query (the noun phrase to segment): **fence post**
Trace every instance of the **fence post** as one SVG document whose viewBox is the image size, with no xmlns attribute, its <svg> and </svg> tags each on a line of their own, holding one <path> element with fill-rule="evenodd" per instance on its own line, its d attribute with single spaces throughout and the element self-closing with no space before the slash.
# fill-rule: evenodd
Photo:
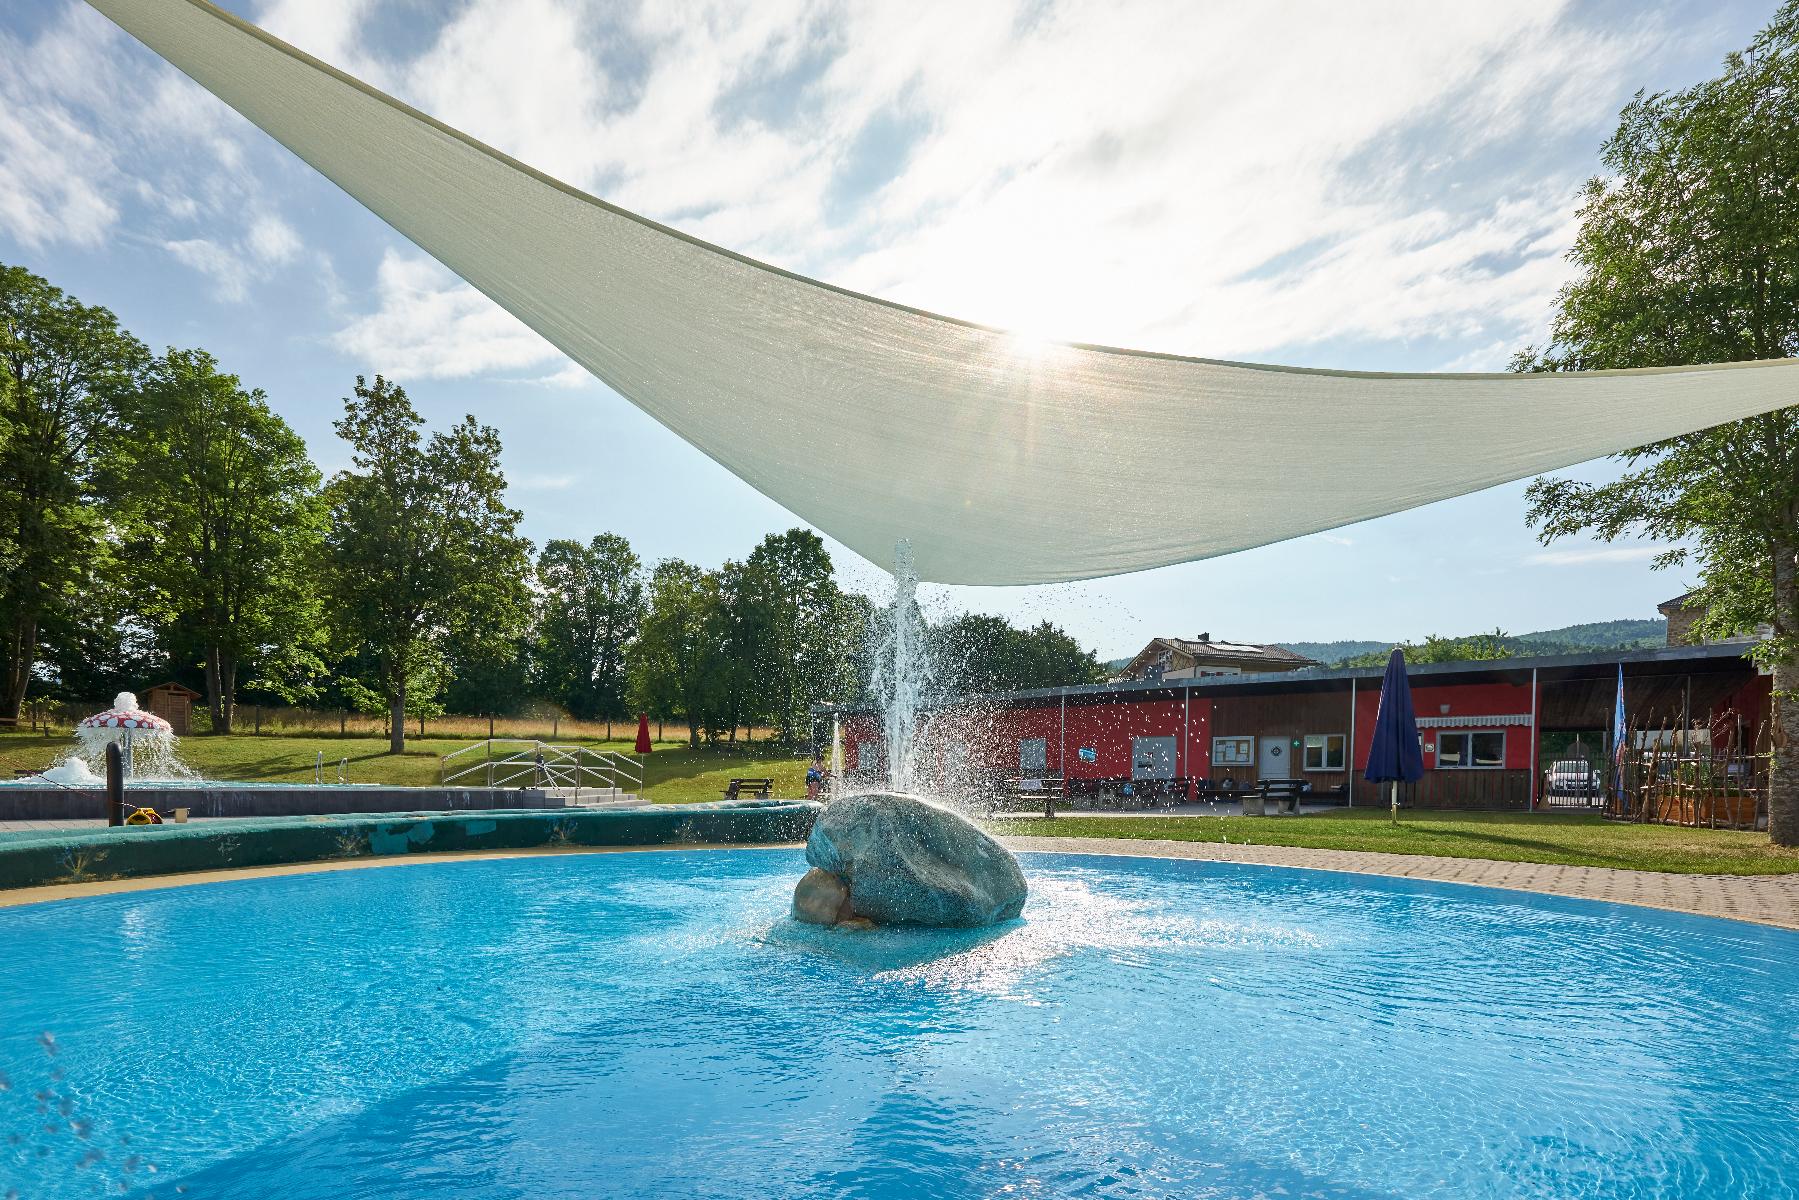
<svg viewBox="0 0 1799 1200">
<path fill-rule="evenodd" d="M 553 713 L 553 720 L 552 737 L 555 738 L 559 736 L 559 713 Z"/>
<path fill-rule="evenodd" d="M 340 709 L 340 736 L 347 734 L 347 710 Z"/>
<path fill-rule="evenodd" d="M 489 727 L 488 734 L 490 741 L 494 738 L 494 717 L 492 713 L 488 714 L 488 723 Z"/>
<path fill-rule="evenodd" d="M 259 735 L 260 731 L 262 711 L 262 707 L 259 702 L 254 708 L 254 723 L 253 732 Z"/>
</svg>

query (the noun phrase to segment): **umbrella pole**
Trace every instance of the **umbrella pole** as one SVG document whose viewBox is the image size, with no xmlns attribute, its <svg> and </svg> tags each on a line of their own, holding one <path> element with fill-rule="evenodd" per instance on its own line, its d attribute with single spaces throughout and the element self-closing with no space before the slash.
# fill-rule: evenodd
<svg viewBox="0 0 1799 1200">
<path fill-rule="evenodd" d="M 1398 785 L 1396 780 L 1390 784 L 1390 823 L 1396 824 L 1397 816 L 1397 791 Z"/>
</svg>

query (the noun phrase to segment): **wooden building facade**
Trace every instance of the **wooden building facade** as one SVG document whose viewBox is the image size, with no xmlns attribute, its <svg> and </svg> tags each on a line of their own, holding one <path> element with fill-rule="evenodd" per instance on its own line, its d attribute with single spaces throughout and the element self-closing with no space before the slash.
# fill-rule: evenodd
<svg viewBox="0 0 1799 1200">
<path fill-rule="evenodd" d="M 1104 685 L 965 698 L 936 708 L 920 722 L 918 769 L 927 782 L 980 788 L 1029 779 L 1071 792 L 1130 783 L 1185 795 L 1248 789 L 1267 779 L 1302 779 L 1316 802 L 1380 803 L 1378 789 L 1363 780 L 1379 702 L 1381 669 L 1316 669 L 1282 673 Z M 1402 791 L 1402 800 L 1417 807 L 1525 809 L 1541 802 L 1546 767 L 1571 755 L 1602 764 L 1609 752 L 1620 672 L 1629 724 L 1683 731 L 1680 736 L 1722 746 L 1746 744 L 1765 734 L 1770 683 L 1744 655 L 1749 644 L 1738 642 L 1578 655 L 1419 665 L 1409 671 L 1424 754 L 1426 778 Z M 842 713 L 843 762 L 851 774 L 875 775 L 886 763 L 878 722 L 867 714 Z"/>
</svg>

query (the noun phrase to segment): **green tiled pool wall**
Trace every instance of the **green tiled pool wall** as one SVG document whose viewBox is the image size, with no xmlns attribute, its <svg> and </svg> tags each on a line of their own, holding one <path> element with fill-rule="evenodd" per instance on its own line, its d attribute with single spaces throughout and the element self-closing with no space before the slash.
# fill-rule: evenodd
<svg viewBox="0 0 1799 1200">
<path fill-rule="evenodd" d="M 260 818 L 15 835 L 0 843 L 0 889 L 92 882 L 192 872 L 440 852 L 513 850 L 552 847 L 636 847 L 693 843 L 754 845 L 804 841 L 821 806 L 803 801 L 754 801 L 604 810 L 507 810 Z"/>
</svg>

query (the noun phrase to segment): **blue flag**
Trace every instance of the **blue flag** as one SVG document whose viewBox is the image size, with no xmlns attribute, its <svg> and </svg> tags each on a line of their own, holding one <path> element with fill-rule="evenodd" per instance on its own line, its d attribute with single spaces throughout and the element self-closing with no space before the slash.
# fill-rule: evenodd
<svg viewBox="0 0 1799 1200">
<path fill-rule="evenodd" d="M 1618 668 L 1618 678 L 1615 705 L 1613 733 L 1614 785 L 1616 795 L 1621 799 L 1623 795 L 1625 758 L 1628 740 L 1628 732 L 1626 724 L 1624 682 L 1621 662 Z"/>
</svg>

